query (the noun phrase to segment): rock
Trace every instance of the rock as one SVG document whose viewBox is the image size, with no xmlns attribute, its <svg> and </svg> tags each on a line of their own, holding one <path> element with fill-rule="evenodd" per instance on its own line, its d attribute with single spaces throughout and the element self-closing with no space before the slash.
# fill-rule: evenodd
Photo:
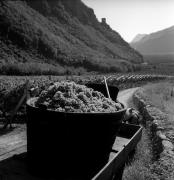
<svg viewBox="0 0 174 180">
<path fill-rule="evenodd" d="M 173 144 L 169 141 L 167 140 L 163 140 L 162 143 L 165 149 L 168 150 L 173 150 L 174 148 Z"/>
<path fill-rule="evenodd" d="M 166 136 L 164 134 L 163 135 L 161 131 L 157 131 L 156 134 L 160 139 L 164 140 L 168 140 Z"/>
<path fill-rule="evenodd" d="M 160 126 L 158 126 L 157 128 L 157 132 L 158 131 L 164 130 L 164 128 Z"/>
</svg>

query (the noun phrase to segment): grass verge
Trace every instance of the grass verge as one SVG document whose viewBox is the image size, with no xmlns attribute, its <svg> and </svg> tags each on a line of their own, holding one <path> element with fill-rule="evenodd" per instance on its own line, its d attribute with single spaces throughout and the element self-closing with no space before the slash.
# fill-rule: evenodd
<svg viewBox="0 0 174 180">
<path fill-rule="evenodd" d="M 136 152 L 134 158 L 132 162 L 126 166 L 123 177 L 123 180 L 143 180 L 150 179 L 157 180 L 155 179 L 164 180 L 174 180 L 174 149 L 168 144 L 163 144 L 164 146 L 163 152 L 160 153 L 159 158 L 154 160 L 152 150 L 153 143 L 148 135 L 148 130 L 144 129 L 143 131 L 142 138 L 137 147 Z M 142 97 L 145 101 L 145 102 L 151 106 L 154 106 L 161 110 L 165 114 L 167 118 L 163 119 L 159 118 L 156 119 L 163 129 L 162 132 L 167 138 L 168 142 L 172 142 L 174 145 L 174 135 L 173 137 L 174 131 L 174 106 L 173 108 L 174 100 L 174 84 L 173 80 L 168 82 L 161 82 L 153 84 L 149 84 L 143 87 Z M 154 117 L 158 117 L 157 113 Z M 162 142 L 167 142 L 166 140 Z"/>
</svg>

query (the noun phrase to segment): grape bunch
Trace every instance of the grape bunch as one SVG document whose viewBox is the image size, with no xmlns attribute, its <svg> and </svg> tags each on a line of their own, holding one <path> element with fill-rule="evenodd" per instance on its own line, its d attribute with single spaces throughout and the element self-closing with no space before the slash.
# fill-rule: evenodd
<svg viewBox="0 0 174 180">
<path fill-rule="evenodd" d="M 39 96 L 36 99 L 35 106 L 37 107 L 44 106 L 48 109 L 54 110 L 60 112 L 111 112 L 115 112 L 120 110 L 123 108 L 121 104 L 117 102 L 117 103 L 110 99 L 105 97 L 101 92 L 95 91 L 91 88 L 89 88 L 84 85 L 79 85 L 72 81 L 60 81 L 62 82 L 57 82 L 53 84 L 41 92 Z"/>
</svg>

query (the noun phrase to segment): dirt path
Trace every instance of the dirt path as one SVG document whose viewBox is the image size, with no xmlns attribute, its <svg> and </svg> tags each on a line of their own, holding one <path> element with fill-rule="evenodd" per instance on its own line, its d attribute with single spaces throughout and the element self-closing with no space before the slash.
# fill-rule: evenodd
<svg viewBox="0 0 174 180">
<path fill-rule="evenodd" d="M 1 161 L 8 158 L 14 156 L 12 155 L 19 154 L 25 152 L 26 152 L 26 143 L 27 145 L 26 136 L 26 126 L 24 125 L 16 125 L 16 127 L 10 132 L 5 133 L 7 134 L 0 135 L 0 161 Z"/>
<path fill-rule="evenodd" d="M 123 90 L 118 93 L 118 100 L 125 105 L 126 109 L 128 107 L 132 107 L 133 105 L 132 101 L 131 103 L 132 99 L 132 96 L 134 93 L 138 88 L 131 88 L 129 89 Z"/>
</svg>

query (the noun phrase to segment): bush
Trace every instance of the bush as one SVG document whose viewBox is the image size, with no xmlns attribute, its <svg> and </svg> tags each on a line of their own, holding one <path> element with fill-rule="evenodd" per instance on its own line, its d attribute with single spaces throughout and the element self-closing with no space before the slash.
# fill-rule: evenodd
<svg viewBox="0 0 174 180">
<path fill-rule="evenodd" d="M 3 75 L 60 75 L 65 74 L 65 69 L 62 67 L 57 65 L 55 66 L 50 64 L 42 63 L 3 63 L 5 64 L 0 64 L 0 74 Z"/>
</svg>

